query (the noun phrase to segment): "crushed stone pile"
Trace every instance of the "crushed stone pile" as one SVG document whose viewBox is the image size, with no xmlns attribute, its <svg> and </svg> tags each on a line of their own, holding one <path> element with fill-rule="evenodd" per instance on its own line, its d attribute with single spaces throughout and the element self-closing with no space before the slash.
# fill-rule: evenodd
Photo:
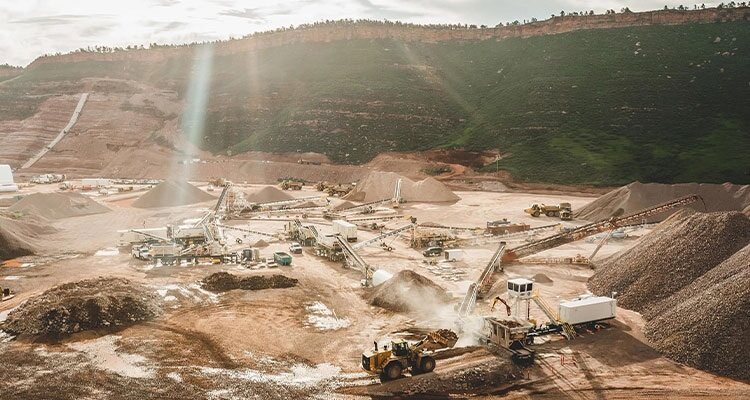
<svg viewBox="0 0 750 400">
<path fill-rule="evenodd" d="M 548 284 L 553 283 L 553 280 L 550 278 L 545 274 L 541 273 L 536 273 L 532 278 L 535 282 L 544 284 Z"/>
<path fill-rule="evenodd" d="M 742 211 L 750 207 L 750 185 L 716 184 L 700 184 L 696 183 L 678 184 L 667 184 L 634 182 L 630 184 L 611 191 L 576 211 L 573 217 L 586 220 L 595 221 L 605 219 L 617 214 L 628 214 L 680 197 L 692 194 L 699 194 L 703 199 L 706 207 L 700 202 L 692 204 L 690 207 L 698 211 Z M 651 217 L 650 222 L 654 222 L 663 220 L 676 211 L 672 211 Z"/>
<path fill-rule="evenodd" d="M 750 341 L 747 336 L 750 329 L 750 244 L 672 296 L 650 309 L 647 315 L 649 320 L 645 327 L 644 332 L 649 341 L 660 351 L 674 360 L 724 375 L 750 381 L 750 369 L 747 364 L 750 357 Z"/>
<path fill-rule="evenodd" d="M 354 201 L 368 202 L 393 198 L 397 181 L 402 178 L 401 195 L 408 202 L 454 202 L 461 199 L 446 186 L 433 178 L 429 177 L 421 181 L 415 182 L 398 174 L 391 172 L 384 172 L 372 171 L 363 180 L 358 183 L 354 190 L 345 196 L 344 199 Z"/>
<path fill-rule="evenodd" d="M 25 215 L 29 215 L 38 216 L 50 220 L 95 214 L 105 213 L 111 210 L 88 197 L 77 193 L 34 193 L 23 198 L 7 209 L 13 212 L 19 212 Z"/>
<path fill-rule="evenodd" d="M 331 209 L 335 211 L 346 209 L 354 206 L 357 205 L 349 201 L 344 200 L 344 201 L 333 199 L 332 201 L 338 202 L 338 204 L 334 205 Z"/>
<path fill-rule="evenodd" d="M 260 248 L 264 248 L 269 246 L 269 245 L 265 240 L 261 239 L 260 239 L 253 243 L 252 242 L 252 247 Z"/>
<path fill-rule="evenodd" d="M 280 201 L 289 200 L 295 197 L 286 192 L 274 186 L 267 186 L 261 189 L 249 192 L 245 194 L 245 198 L 248 202 L 255 203 L 262 203 Z"/>
<path fill-rule="evenodd" d="M 30 217 L 22 219 L 17 219 L 7 218 L 0 216 L 0 260 L 5 260 L 30 255 L 36 254 L 41 246 L 42 236 L 47 234 L 51 234 L 58 231 L 38 218 Z"/>
<path fill-rule="evenodd" d="M 158 298 L 152 291 L 141 285 L 122 278 L 97 278 L 63 284 L 52 288 L 28 300 L 9 313 L 8 318 L 0 325 L 0 329 L 14 335 L 37 335 L 53 337 L 89 330 L 118 327 L 153 318 L 160 313 Z"/>
<path fill-rule="evenodd" d="M 589 286 L 596 294 L 609 295 L 615 290 L 618 294 L 618 305 L 630 309 L 641 312 L 653 304 L 673 294 L 728 258 L 750 242 L 750 219 L 740 212 L 693 213 L 684 211 L 671 217 L 645 236 L 632 248 L 618 253 L 597 263 L 597 272 L 589 279 Z"/>
<path fill-rule="evenodd" d="M 750 379 L 750 373 L 745 363 L 750 355 L 750 345 L 745 336 L 750 323 L 750 218 L 738 211 L 728 212 L 699 213 L 683 210 L 673 215 L 640 240 L 634 247 L 616 254 L 598 263 L 596 273 L 589 279 L 589 287 L 596 294 L 607 295 L 618 291 L 618 306 L 641 312 L 646 320 L 644 332 L 655 348 L 669 357 L 696 367 L 740 379 Z"/>
<path fill-rule="evenodd" d="M 203 279 L 201 283 L 205 289 L 215 292 L 223 292 L 236 289 L 251 290 L 257 290 L 279 288 L 287 288 L 296 286 L 299 280 L 278 274 L 270 275 L 253 275 L 244 277 L 240 277 L 226 272 L 217 272 Z"/>
<path fill-rule="evenodd" d="M 451 300 L 451 296 L 443 288 L 427 278 L 411 270 L 402 270 L 396 274 L 390 279 L 373 289 L 367 296 L 370 304 L 376 306 L 395 312 L 422 311 L 426 311 L 446 304 Z"/>
<path fill-rule="evenodd" d="M 151 188 L 151 189 L 136 200 L 132 205 L 137 208 L 153 208 L 177 206 L 195 204 L 205 202 L 216 198 L 187 182 L 183 181 L 165 181 Z"/>
</svg>

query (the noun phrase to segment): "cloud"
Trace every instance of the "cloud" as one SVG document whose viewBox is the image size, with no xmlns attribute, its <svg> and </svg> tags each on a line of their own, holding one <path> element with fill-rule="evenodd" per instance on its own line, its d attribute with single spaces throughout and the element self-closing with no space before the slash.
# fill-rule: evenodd
<svg viewBox="0 0 750 400">
<path fill-rule="evenodd" d="M 59 14 L 61 15 L 56 15 L 32 17 L 12 20 L 8 22 L 15 24 L 24 24 L 48 26 L 55 25 L 63 25 L 77 23 L 83 20 L 87 20 L 97 18 L 111 18 L 113 15 L 104 14 L 94 15 L 96 14 L 88 15 L 81 15 Z"/>
<path fill-rule="evenodd" d="M 247 19 L 255 21 L 264 21 L 266 20 L 264 15 L 258 11 L 258 8 L 244 8 L 244 10 L 225 10 L 219 13 L 221 15 L 234 17 Z"/>
</svg>

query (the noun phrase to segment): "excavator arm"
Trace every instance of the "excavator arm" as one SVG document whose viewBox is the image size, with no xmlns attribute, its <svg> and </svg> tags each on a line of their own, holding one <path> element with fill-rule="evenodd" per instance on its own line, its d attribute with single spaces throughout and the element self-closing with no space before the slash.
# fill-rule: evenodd
<svg viewBox="0 0 750 400">
<path fill-rule="evenodd" d="M 490 309 L 490 311 L 494 311 L 496 305 L 498 301 L 505 305 L 507 314 L 509 316 L 511 316 L 512 312 L 511 308 L 507 302 L 503 299 L 501 297 L 497 296 L 494 300 Z"/>
</svg>

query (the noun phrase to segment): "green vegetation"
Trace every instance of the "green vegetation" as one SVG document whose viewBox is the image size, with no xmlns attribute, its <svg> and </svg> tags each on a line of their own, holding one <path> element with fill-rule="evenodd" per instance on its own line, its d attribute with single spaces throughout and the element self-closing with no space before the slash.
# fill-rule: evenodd
<svg viewBox="0 0 750 400">
<path fill-rule="evenodd" d="M 475 151 L 497 148 L 503 156 L 498 165 L 521 180 L 608 185 L 633 181 L 682 182 L 686 181 L 750 183 L 750 25 L 746 22 L 592 30 L 523 39 L 428 43 L 404 43 L 392 40 L 356 40 L 286 45 L 257 52 L 211 57 L 206 117 L 201 125 L 194 116 L 183 115 L 183 125 L 197 132 L 197 144 L 210 151 L 234 154 L 251 150 L 281 152 L 312 151 L 324 153 L 337 163 L 364 163 L 384 151 L 416 151 L 437 148 L 460 148 Z M 22 85 L 68 82 L 91 76 L 121 77 L 175 90 L 189 106 L 198 96 L 189 90 L 198 78 L 198 62 L 185 50 L 186 55 L 163 63 L 99 62 L 41 65 L 0 88 L 0 105 L 7 91 Z M 4 109 L 0 109 L 0 120 L 7 119 Z M 20 105 L 13 115 L 26 113 Z M 485 168 L 495 171 L 495 162 Z"/>
</svg>

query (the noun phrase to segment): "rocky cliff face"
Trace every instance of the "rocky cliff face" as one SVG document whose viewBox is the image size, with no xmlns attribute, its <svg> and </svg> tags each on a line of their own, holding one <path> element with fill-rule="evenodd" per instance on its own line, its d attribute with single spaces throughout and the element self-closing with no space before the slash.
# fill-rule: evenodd
<svg viewBox="0 0 750 400">
<path fill-rule="evenodd" d="M 356 39 L 395 39 L 399 41 L 433 43 L 454 40 L 501 40 L 509 38 L 522 38 L 545 35 L 551 35 L 587 29 L 605 29 L 657 25 L 676 25 L 692 23 L 708 23 L 738 21 L 750 21 L 750 6 L 739 8 L 714 8 L 702 10 L 664 10 L 634 13 L 633 12 L 603 15 L 567 16 L 555 17 L 542 21 L 521 25 L 486 28 L 437 28 L 405 25 L 357 23 L 345 24 L 334 23 L 319 25 L 314 27 L 262 34 L 216 44 L 214 50 L 217 55 L 224 55 L 247 52 L 298 43 L 316 43 Z M 28 68 L 33 68 L 46 63 L 90 61 L 122 61 L 159 62 L 185 53 L 191 46 L 132 50 L 109 53 L 74 53 L 56 56 L 43 56 L 31 63 Z"/>
</svg>

